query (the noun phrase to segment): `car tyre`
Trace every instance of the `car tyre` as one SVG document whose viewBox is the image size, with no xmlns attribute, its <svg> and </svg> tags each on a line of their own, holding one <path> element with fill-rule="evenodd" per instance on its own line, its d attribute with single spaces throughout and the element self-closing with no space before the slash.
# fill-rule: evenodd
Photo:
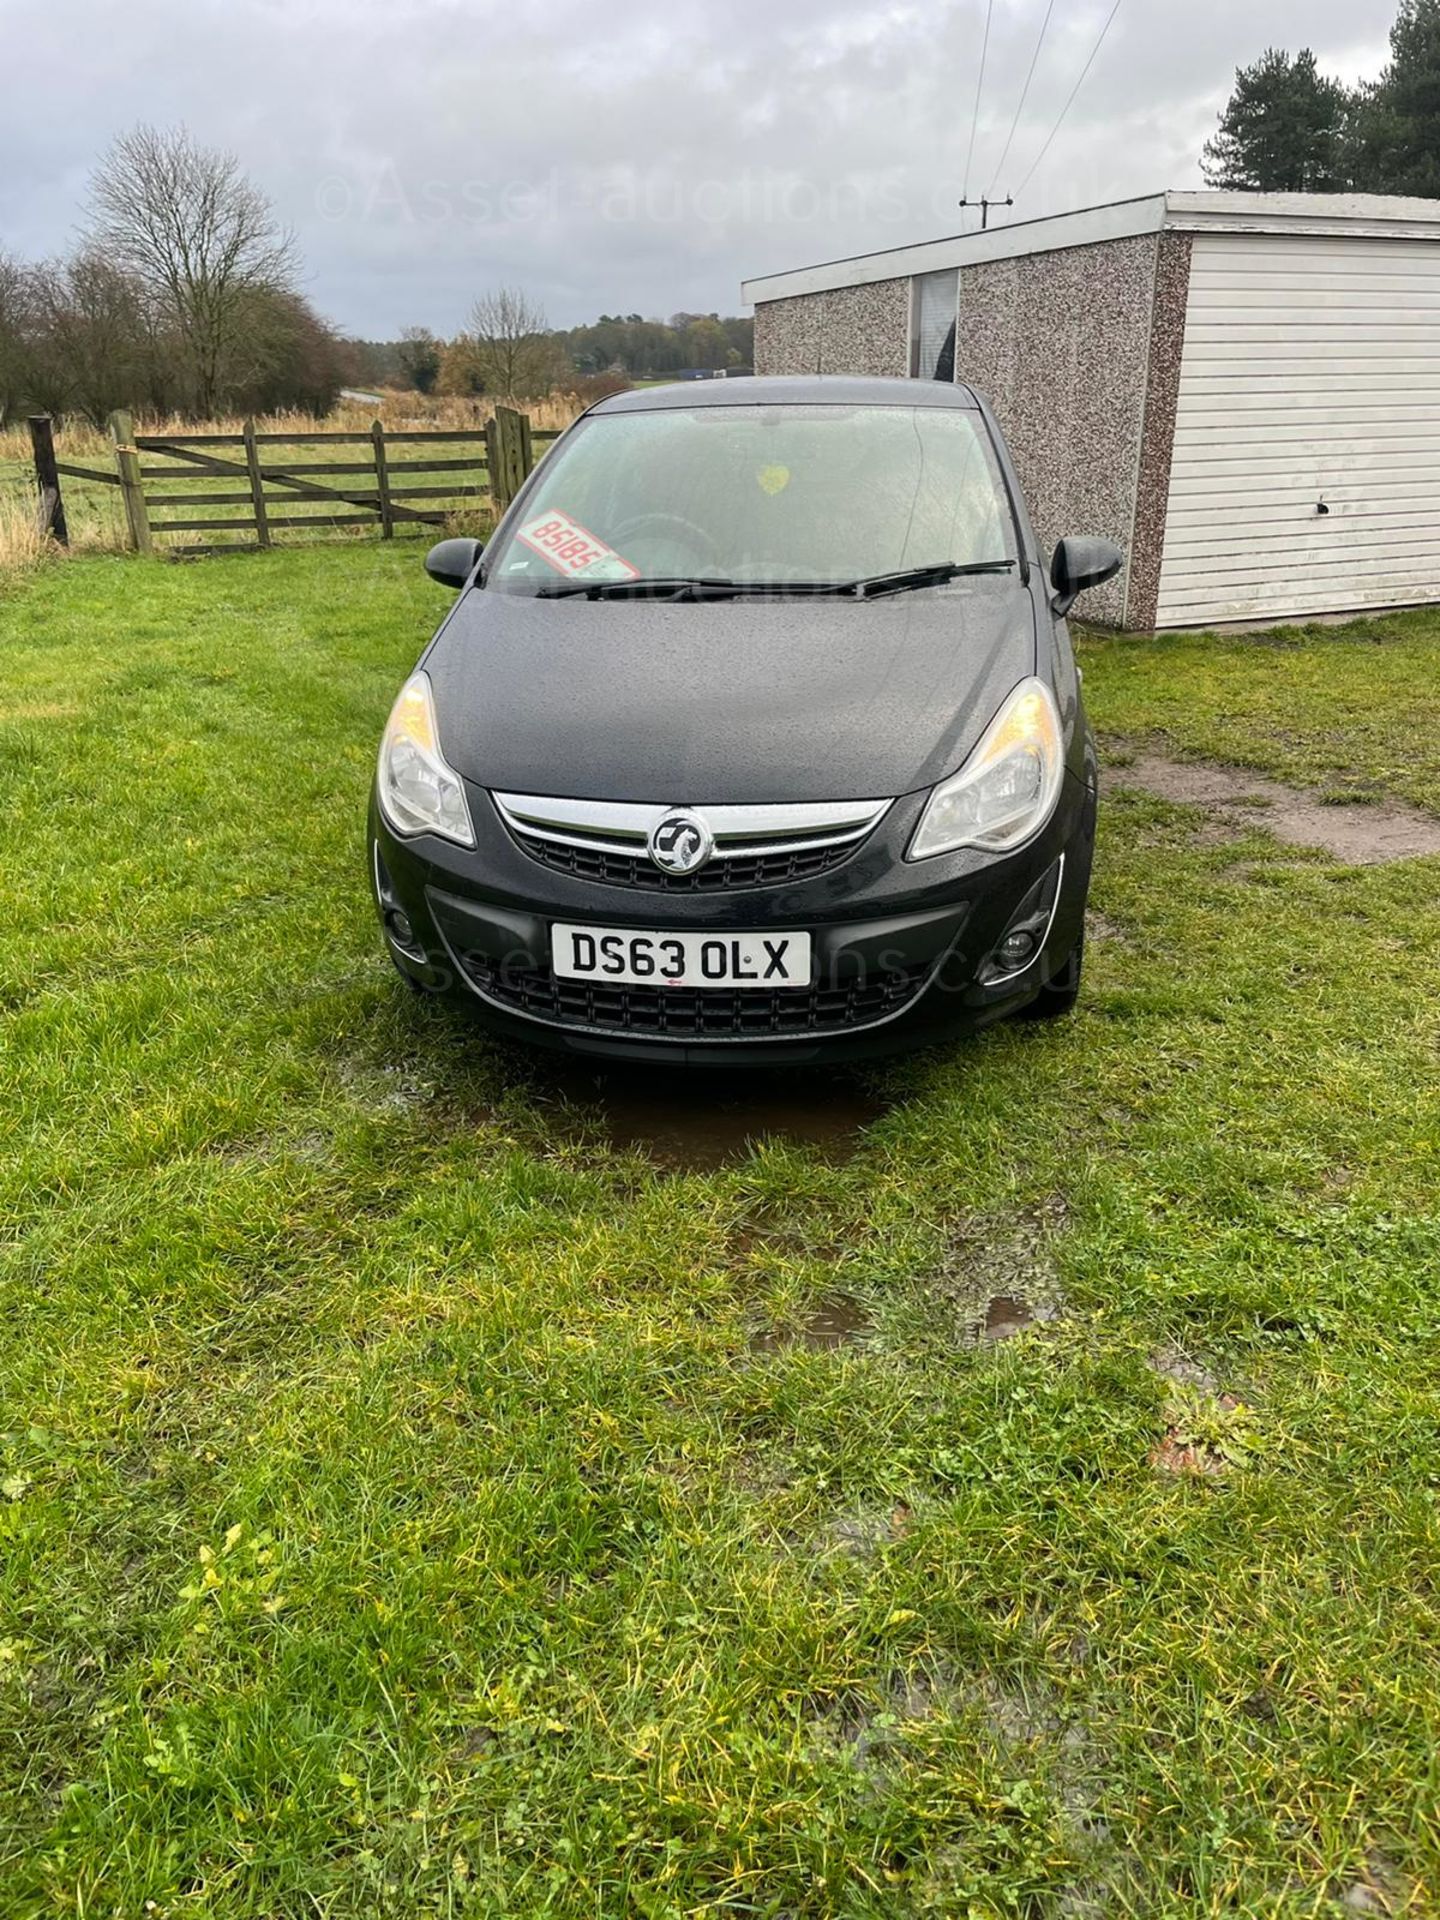
<svg viewBox="0 0 1440 1920">
<path fill-rule="evenodd" d="M 1084 935 L 1082 930 L 1065 961 L 1033 1000 L 1017 1012 L 1016 1019 L 1032 1021 L 1046 1021 L 1061 1018 L 1072 1011 L 1079 998 L 1083 971 Z"/>
</svg>

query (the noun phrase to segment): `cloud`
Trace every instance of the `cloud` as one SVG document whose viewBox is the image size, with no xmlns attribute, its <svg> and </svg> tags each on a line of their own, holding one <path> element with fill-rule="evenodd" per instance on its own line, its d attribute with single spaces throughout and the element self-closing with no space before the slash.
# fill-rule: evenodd
<svg viewBox="0 0 1440 1920">
<path fill-rule="evenodd" d="M 341 327 L 377 337 L 414 322 L 454 331 L 478 290 L 507 281 L 526 286 L 559 325 L 610 311 L 735 310 L 741 277 L 958 230 L 986 0 L 940 8 L 866 0 L 738 0 L 724 9 L 678 0 L 663 10 L 616 0 L 606 12 L 572 1 L 437 0 L 149 0 L 117 35 L 105 0 L 58 0 L 44 8 L 10 9 L 6 65 L 36 82 L 10 91 L 0 137 L 0 245 L 35 257 L 62 251 L 73 239 L 94 154 L 134 120 L 187 124 L 201 140 L 233 149 L 296 231 L 311 297 Z M 1082 92 L 1014 218 L 1199 182 L 1198 154 L 1239 66 L 1272 45 L 1314 45 L 1323 65 L 1352 79 L 1381 65 L 1394 0 L 1125 0 Z M 1030 168 L 1102 26 L 1110 0 L 1059 0 L 1004 176 L 994 176 L 1045 10 L 1044 0 L 996 0 L 970 190 L 1013 191 Z"/>
</svg>

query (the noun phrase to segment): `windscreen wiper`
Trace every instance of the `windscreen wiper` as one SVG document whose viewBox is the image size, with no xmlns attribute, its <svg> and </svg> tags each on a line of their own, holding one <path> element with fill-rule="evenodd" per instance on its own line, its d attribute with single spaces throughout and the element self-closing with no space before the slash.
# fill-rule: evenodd
<svg viewBox="0 0 1440 1920">
<path fill-rule="evenodd" d="M 716 578 L 642 578 L 602 581 L 574 580 L 540 588 L 534 597 L 543 599 L 584 596 L 594 600 L 653 598 L 674 601 L 692 601 L 746 597 L 831 595 L 848 589 L 826 582 L 750 582 Z"/>
<path fill-rule="evenodd" d="M 1018 564 L 1012 559 L 973 563 L 945 563 L 842 582 L 820 581 L 746 581 L 701 577 L 642 577 L 613 580 L 569 580 L 538 588 L 535 598 L 547 599 L 581 597 L 597 600 L 655 599 L 677 601 L 719 600 L 746 597 L 840 597 L 867 598 L 942 585 L 960 576 L 1000 573 L 1011 570 Z"/>
<path fill-rule="evenodd" d="M 643 598 L 675 599 L 730 596 L 745 590 L 736 583 L 722 579 L 642 577 L 637 578 L 601 580 L 576 579 L 539 588 L 534 597 L 542 599 L 585 597 L 593 600 Z"/>
<path fill-rule="evenodd" d="M 1013 570 L 1017 563 L 1012 557 L 1000 560 L 971 563 L 946 563 L 883 574 L 857 580 L 835 588 L 837 594 L 851 594 L 860 599 L 939 586 L 962 576 L 1000 573 Z"/>
</svg>

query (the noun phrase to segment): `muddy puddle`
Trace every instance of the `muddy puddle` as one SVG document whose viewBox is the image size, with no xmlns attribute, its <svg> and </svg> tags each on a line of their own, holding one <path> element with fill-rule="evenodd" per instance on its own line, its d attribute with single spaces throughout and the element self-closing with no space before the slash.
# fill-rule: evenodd
<svg viewBox="0 0 1440 1920">
<path fill-rule="evenodd" d="M 1017 1295 L 996 1295 L 989 1301 L 979 1330 L 981 1340 L 988 1344 L 997 1344 L 1014 1337 L 1032 1327 L 1047 1325 L 1058 1317 L 1060 1309 L 1053 1301 L 1023 1298 Z"/>
<path fill-rule="evenodd" d="M 1178 761 L 1153 753 L 1140 753 L 1131 761 L 1108 771 L 1107 785 L 1137 788 L 1170 802 L 1204 808 L 1215 820 L 1243 828 L 1260 828 L 1285 844 L 1322 851 L 1346 865 L 1365 866 L 1440 853 L 1440 820 L 1416 808 L 1393 802 L 1329 804 L 1311 794 L 1241 769 L 1200 762 Z"/>
<path fill-rule="evenodd" d="M 858 1303 L 844 1296 L 832 1296 L 813 1309 L 809 1315 L 797 1324 L 766 1329 L 751 1340 L 751 1347 L 754 1352 L 771 1353 L 794 1347 L 802 1347 L 818 1350 L 832 1350 L 861 1341 L 873 1330 L 870 1318 Z"/>
<path fill-rule="evenodd" d="M 984 1321 L 983 1334 L 986 1341 L 997 1342 L 1013 1337 L 1035 1322 L 1035 1313 L 1025 1301 L 1011 1296 L 998 1296 L 989 1302 Z"/>
<path fill-rule="evenodd" d="M 622 1152 L 637 1152 L 672 1171 L 711 1171 L 745 1161 L 759 1143 L 771 1140 L 817 1149 L 834 1162 L 848 1160 L 863 1147 L 866 1129 L 885 1115 L 890 1105 L 849 1076 L 683 1073 L 644 1069 L 585 1069 L 562 1066 L 537 1070 L 531 1091 L 550 1111 L 555 1130 Z"/>
</svg>

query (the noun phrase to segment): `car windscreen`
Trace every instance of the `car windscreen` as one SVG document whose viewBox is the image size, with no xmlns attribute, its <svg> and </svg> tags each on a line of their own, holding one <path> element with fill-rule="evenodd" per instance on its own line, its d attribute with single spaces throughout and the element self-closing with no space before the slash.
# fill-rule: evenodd
<svg viewBox="0 0 1440 1920">
<path fill-rule="evenodd" d="M 762 404 L 688 407 L 595 416 L 580 423 L 547 457 L 519 516 L 486 554 L 485 585 L 519 594 L 548 592 L 562 579 L 580 583 L 686 578 L 732 581 L 750 586 L 849 582 L 915 568 L 1002 565 L 1019 553 L 1013 516 L 985 423 L 977 411 L 955 408 Z"/>
</svg>

